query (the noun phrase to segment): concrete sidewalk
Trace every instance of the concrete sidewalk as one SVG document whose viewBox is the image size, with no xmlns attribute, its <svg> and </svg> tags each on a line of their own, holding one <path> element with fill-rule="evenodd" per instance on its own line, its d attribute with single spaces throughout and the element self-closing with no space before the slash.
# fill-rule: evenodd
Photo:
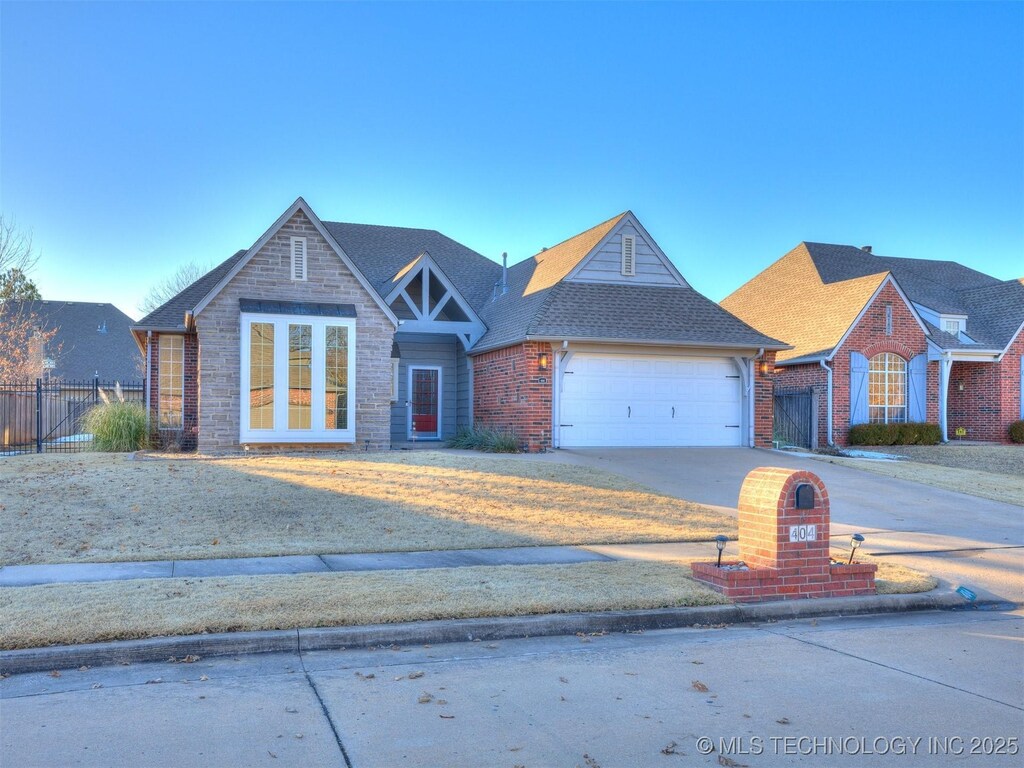
<svg viewBox="0 0 1024 768">
<path fill-rule="evenodd" d="M 13 587 L 57 583 L 186 577 L 193 578 L 244 575 L 290 574 L 324 572 L 445 568 L 487 565 L 569 564 L 616 559 L 593 549 L 567 546 L 524 547 L 347 554 L 332 554 L 185 560 L 22 565 L 0 567 L 0 587 Z M 706 552 L 708 544 L 699 545 Z"/>
</svg>

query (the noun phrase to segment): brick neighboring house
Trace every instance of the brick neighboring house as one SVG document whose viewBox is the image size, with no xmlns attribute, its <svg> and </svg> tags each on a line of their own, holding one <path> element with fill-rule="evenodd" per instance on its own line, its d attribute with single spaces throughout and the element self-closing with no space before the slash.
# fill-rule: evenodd
<svg viewBox="0 0 1024 768">
<path fill-rule="evenodd" d="M 239 251 L 132 327 L 146 358 L 152 422 L 162 432 L 204 452 L 255 446 L 381 449 L 449 438 L 459 426 L 476 424 L 513 431 L 528 450 L 594 445 L 769 445 L 771 440 L 771 360 L 787 345 L 758 332 L 693 290 L 631 212 L 623 213 L 507 269 L 434 230 L 321 221 L 300 197 L 249 249 Z"/>
<path fill-rule="evenodd" d="M 804 242 L 724 299 L 722 306 L 754 327 L 793 346 L 777 355 L 776 387 L 811 388 L 818 395 L 817 444 L 845 445 L 851 424 L 890 421 L 924 421 L 941 424 L 944 440 L 964 428 L 968 440 L 1006 441 L 1008 424 L 1024 416 L 1024 333 L 1024 280 L 1003 281 L 953 262 L 873 256 L 870 248 Z"/>
</svg>

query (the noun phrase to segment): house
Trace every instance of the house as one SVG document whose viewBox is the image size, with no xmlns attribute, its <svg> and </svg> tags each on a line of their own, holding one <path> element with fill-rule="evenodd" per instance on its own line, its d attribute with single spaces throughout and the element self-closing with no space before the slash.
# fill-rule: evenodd
<svg viewBox="0 0 1024 768">
<path fill-rule="evenodd" d="M 249 249 L 239 251 L 132 327 L 147 362 L 152 424 L 205 452 L 264 446 L 322 446 L 374 450 L 448 438 L 460 426 L 477 424 L 513 431 L 528 450 L 597 445 L 769 445 L 771 438 L 771 382 L 763 372 L 784 344 L 749 327 L 694 290 L 630 211 L 623 213 L 511 267 L 501 265 L 433 230 L 322 221 L 301 197 Z"/>
<path fill-rule="evenodd" d="M 722 306 L 760 331 L 788 342 L 793 348 L 779 352 L 776 361 L 776 388 L 810 388 L 820 393 L 817 442 L 845 446 L 850 425 L 872 422 L 928 422 L 941 424 L 944 439 L 953 436 L 992 441 L 1007 440 L 1008 424 L 1024 416 L 1024 333 L 1024 280 L 1001 280 L 951 261 L 884 257 L 873 254 L 871 248 L 803 242 L 723 300 Z"/>
<path fill-rule="evenodd" d="M 39 350 L 37 377 L 61 382 L 67 388 L 91 389 L 95 377 L 106 383 L 141 382 L 143 378 L 142 357 L 131 331 L 133 320 L 112 304 L 104 303 L 40 300 L 20 302 L 18 311 L 32 316 L 41 328 L 55 332 L 44 349 Z"/>
</svg>

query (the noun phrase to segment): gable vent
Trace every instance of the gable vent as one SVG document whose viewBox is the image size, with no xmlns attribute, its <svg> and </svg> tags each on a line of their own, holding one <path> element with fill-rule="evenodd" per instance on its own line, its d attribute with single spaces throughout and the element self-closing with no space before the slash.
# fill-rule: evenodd
<svg viewBox="0 0 1024 768">
<path fill-rule="evenodd" d="M 295 281 L 305 281 L 307 278 L 307 239 L 303 237 L 291 237 L 291 279 Z"/>
<path fill-rule="evenodd" d="M 635 276 L 635 237 L 623 235 L 622 240 L 622 249 L 621 272 L 622 276 Z"/>
</svg>

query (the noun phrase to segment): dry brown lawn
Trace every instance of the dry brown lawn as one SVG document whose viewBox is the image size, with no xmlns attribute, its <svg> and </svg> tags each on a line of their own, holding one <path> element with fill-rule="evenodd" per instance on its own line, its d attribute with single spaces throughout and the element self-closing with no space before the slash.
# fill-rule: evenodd
<svg viewBox="0 0 1024 768">
<path fill-rule="evenodd" d="M 999 474 L 985 471 L 909 461 L 883 461 L 824 456 L 816 456 L 822 460 L 897 479 L 921 483 L 934 487 L 1003 502 L 1024 506 L 1024 475 Z"/>
<path fill-rule="evenodd" d="M 903 456 L 911 461 L 922 463 L 961 469 L 977 470 L 991 473 L 1008 475 L 1019 478 L 1024 477 L 1024 445 L 962 444 L 954 440 L 946 444 L 929 446 L 919 445 L 870 447 L 858 446 L 858 450 L 867 450 L 887 454 Z"/>
<path fill-rule="evenodd" d="M 623 560 L 565 565 L 491 566 L 403 571 L 356 572 L 184 579 L 137 580 L 80 584 L 62 584 L 0 589 L 0 648 L 8 649 L 199 633 L 385 623 L 419 620 L 522 615 L 561 612 L 636 609 L 723 604 L 725 598 L 689 577 L 688 561 L 649 561 Z M 878 593 L 925 591 L 935 587 L 935 580 L 901 566 L 880 565 Z"/>
<path fill-rule="evenodd" d="M 714 510 L 657 493 L 617 476 L 588 468 L 545 462 L 432 452 L 399 452 L 382 454 L 241 456 L 217 459 L 191 458 L 134 460 L 128 455 L 84 454 L 7 457 L 0 462 L 0 564 L 120 561 L 498 547 L 543 544 L 581 544 L 707 540 L 720 533 L 735 535 L 735 520 Z"/>
</svg>

